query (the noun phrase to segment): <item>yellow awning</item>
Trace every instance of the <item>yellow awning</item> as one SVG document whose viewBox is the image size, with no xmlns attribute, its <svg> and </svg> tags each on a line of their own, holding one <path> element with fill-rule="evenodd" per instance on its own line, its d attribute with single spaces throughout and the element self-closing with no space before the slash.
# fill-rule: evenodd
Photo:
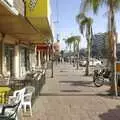
<svg viewBox="0 0 120 120">
<path fill-rule="evenodd" d="M 34 1 L 34 5 L 33 2 L 32 4 L 30 0 L 26 0 L 26 16 L 30 22 L 38 31 L 42 33 L 49 38 L 52 38 L 53 37 L 51 25 L 51 13 L 50 4 L 50 0 L 40 0 Z"/>
<path fill-rule="evenodd" d="M 20 15 L 16 16 L 18 15 L 13 15 L 4 5 L 0 4 L 0 32 L 10 35 L 17 38 L 17 39 L 22 40 L 28 40 L 34 43 L 36 41 L 38 42 L 47 40 L 49 38 L 41 32 L 36 29 L 30 22 L 28 19 Z"/>
</svg>

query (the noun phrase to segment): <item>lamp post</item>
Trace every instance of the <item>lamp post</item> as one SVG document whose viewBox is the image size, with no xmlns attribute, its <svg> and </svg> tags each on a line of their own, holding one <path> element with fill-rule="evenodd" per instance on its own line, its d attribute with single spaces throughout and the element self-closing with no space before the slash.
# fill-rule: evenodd
<svg viewBox="0 0 120 120">
<path fill-rule="evenodd" d="M 51 46 L 52 52 L 52 57 L 51 61 L 52 59 L 51 64 L 51 78 L 53 78 L 54 74 L 53 76 L 54 66 L 53 68 L 54 62 L 53 64 L 54 60 L 54 56 L 53 45 L 53 38 L 52 40 L 52 48 Z"/>
</svg>

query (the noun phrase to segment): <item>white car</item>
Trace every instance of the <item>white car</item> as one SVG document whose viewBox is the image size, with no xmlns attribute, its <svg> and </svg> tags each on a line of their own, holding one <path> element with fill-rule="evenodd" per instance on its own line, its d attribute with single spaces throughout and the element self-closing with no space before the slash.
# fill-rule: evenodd
<svg viewBox="0 0 120 120">
<path fill-rule="evenodd" d="M 90 59 L 89 64 L 89 66 L 93 66 L 102 65 L 102 62 L 100 60 L 94 59 Z M 87 65 L 86 64 L 86 60 L 82 60 L 81 62 L 80 60 L 80 65 L 83 66 Z"/>
<path fill-rule="evenodd" d="M 96 59 L 92 59 L 91 61 L 90 59 L 89 65 L 92 66 L 102 65 L 102 62 L 101 61 Z"/>
<path fill-rule="evenodd" d="M 85 66 L 86 64 L 86 60 L 81 60 L 79 64 L 81 65 L 79 66 Z"/>
</svg>

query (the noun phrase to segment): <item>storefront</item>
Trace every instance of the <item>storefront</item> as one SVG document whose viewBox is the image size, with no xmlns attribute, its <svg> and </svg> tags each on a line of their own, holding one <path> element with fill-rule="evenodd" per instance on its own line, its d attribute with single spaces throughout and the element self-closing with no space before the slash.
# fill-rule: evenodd
<svg viewBox="0 0 120 120">
<path fill-rule="evenodd" d="M 26 17 L 22 16 L 21 12 L 18 7 L 14 8 L 16 5 L 17 4 L 13 5 L 14 10 L 10 7 L 6 7 L 6 5 L 4 1 L 2 2 L 1 0 L 0 5 L 0 31 L 2 34 L 0 55 L 2 59 L 0 61 L 0 73 L 6 74 L 6 73 L 11 75 L 11 76 L 15 75 L 15 77 L 19 77 L 24 75 L 27 71 L 31 70 L 31 68 L 36 66 L 36 53 L 35 49 L 34 49 L 36 45 L 45 41 L 47 41 L 47 42 L 52 39 L 53 35 L 52 34 L 51 24 L 49 10 L 49 0 L 38 0 L 37 4 L 35 6 L 34 10 L 30 11 L 29 6 L 30 0 L 25 1 L 27 2 L 22 2 L 22 6 L 19 4 L 20 5 L 19 7 L 23 9 L 23 7 L 24 3 L 25 3 L 26 13 Z M 42 52 L 41 54 L 39 51 L 39 56 L 42 55 L 43 57 L 46 56 L 46 53 Z M 31 51 L 31 49 L 29 47 L 30 44 L 34 45 L 34 46 Z M 40 58 L 39 60 L 39 65 L 40 63 Z M 4 40 L 3 37 L 3 36 L 5 36 Z M 13 4 L 15 3 L 14 1 Z M 25 42 L 25 46 L 24 44 Z"/>
<path fill-rule="evenodd" d="M 5 44 L 4 47 L 4 69 L 5 67 L 4 71 L 5 69 L 4 74 L 11 76 L 14 76 L 14 46 L 9 44 Z"/>
<path fill-rule="evenodd" d="M 35 46 L 31 46 L 33 47 L 30 47 L 29 51 L 30 63 L 30 70 L 34 70 L 36 65 L 36 59 Z"/>
<path fill-rule="evenodd" d="M 22 76 L 28 71 L 30 71 L 30 62 L 29 49 L 27 47 L 21 46 L 20 47 L 20 76 Z"/>
<path fill-rule="evenodd" d="M 40 43 L 42 44 L 38 44 L 37 47 L 37 64 L 40 65 L 39 62 L 40 60 L 41 65 L 42 65 L 49 60 L 49 44 L 45 43 Z"/>
</svg>

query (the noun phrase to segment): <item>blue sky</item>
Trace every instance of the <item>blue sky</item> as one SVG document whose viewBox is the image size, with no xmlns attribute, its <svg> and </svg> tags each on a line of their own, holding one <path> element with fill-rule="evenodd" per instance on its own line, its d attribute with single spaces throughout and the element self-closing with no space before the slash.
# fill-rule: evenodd
<svg viewBox="0 0 120 120">
<path fill-rule="evenodd" d="M 61 42 L 60 41 L 61 45 L 61 49 L 65 49 L 65 45 L 62 39 L 65 38 L 69 37 L 71 35 L 80 35 L 79 28 L 78 24 L 76 23 L 75 16 L 79 13 L 80 3 L 81 0 L 55 0 L 51 0 L 52 12 L 53 19 L 54 23 L 55 21 L 59 20 L 59 23 L 56 23 L 55 26 L 55 34 L 59 34 L 59 38 Z M 104 32 L 107 31 L 107 15 L 104 13 L 107 11 L 105 7 L 101 7 L 97 15 L 92 15 L 94 14 L 90 11 L 87 12 L 88 16 L 92 16 L 92 17 L 94 20 L 93 27 L 94 33 Z M 117 30 L 120 34 L 120 24 L 117 23 L 119 23 L 118 18 L 120 21 L 120 11 L 116 16 L 116 20 Z M 82 48 L 86 47 L 86 41 L 83 39 L 82 39 L 80 47 Z M 57 1 L 58 4 L 58 8 L 56 8 L 56 1 Z M 57 13 L 58 15 L 58 20 L 57 18 Z"/>
</svg>

